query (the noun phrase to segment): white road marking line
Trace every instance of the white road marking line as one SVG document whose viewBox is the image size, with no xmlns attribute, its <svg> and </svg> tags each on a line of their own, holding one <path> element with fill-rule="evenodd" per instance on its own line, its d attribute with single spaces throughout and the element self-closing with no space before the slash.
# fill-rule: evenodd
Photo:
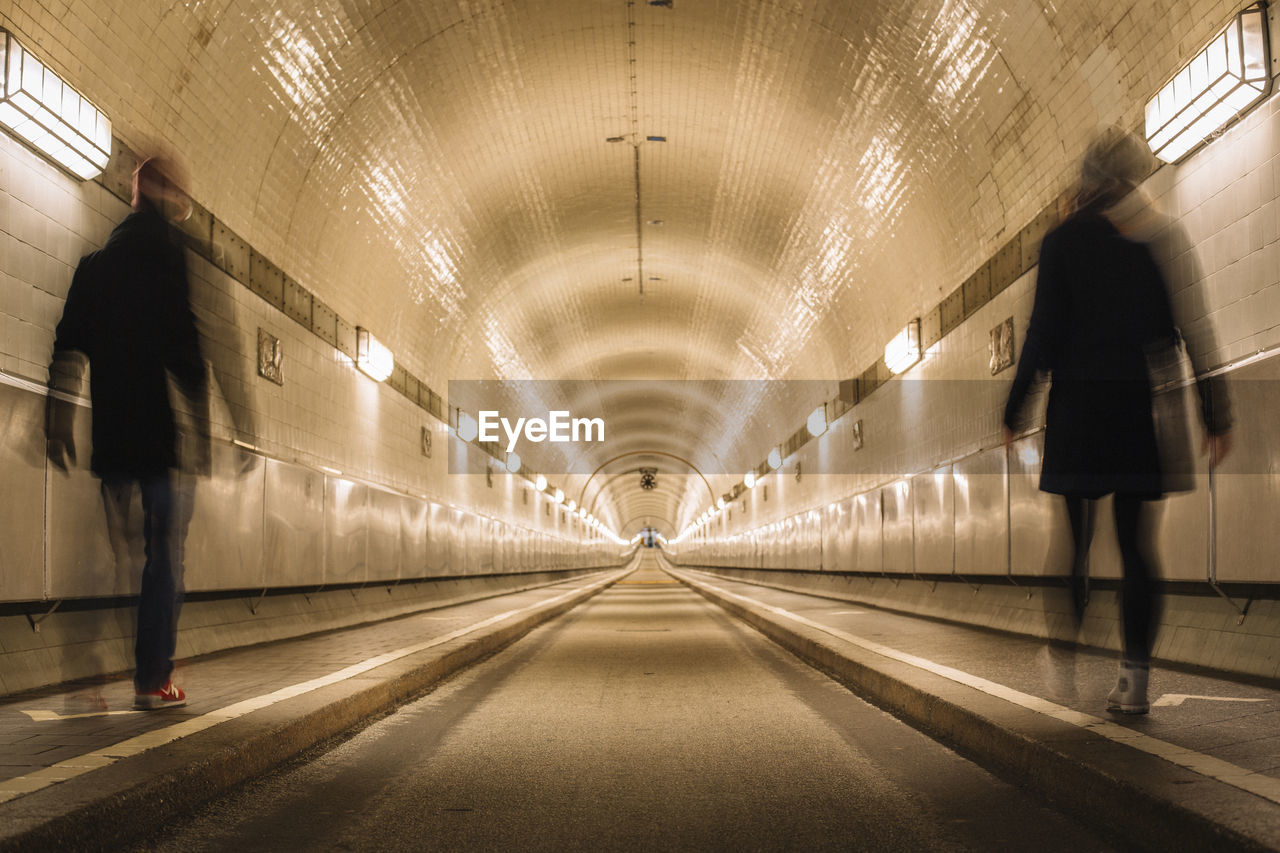
<svg viewBox="0 0 1280 853">
<path fill-rule="evenodd" d="M 433 639 L 378 655 L 324 676 L 289 686 L 265 695 L 248 699 L 166 727 L 147 732 L 92 752 L 56 763 L 48 767 L 0 782 L 0 803 L 110 764 L 121 758 L 137 754 L 277 703 L 356 676 L 383 665 L 451 641 L 474 631 L 547 605 L 556 603 L 581 591 L 610 583 L 606 580 L 578 588 L 571 589 L 557 596 L 517 609 L 505 612 Z"/>
<path fill-rule="evenodd" d="M 61 714 L 52 710 L 42 710 L 22 709 L 22 713 L 28 715 L 33 721 L 44 722 L 58 720 L 65 720 L 91 718 L 118 715 L 129 715 L 146 713 L 138 710 L 114 710 L 66 714 Z"/>
<path fill-rule="evenodd" d="M 1021 707 L 1041 713 L 1151 754 L 1199 774 L 1210 777 L 1276 803 L 1280 803 L 1280 779 L 1251 771 L 1229 762 L 1160 740 L 1109 721 L 1076 711 L 945 665 L 899 651 L 821 624 L 785 610 L 691 578 L 691 583 L 705 587 L 727 597 L 752 604 L 775 614 L 831 635 L 873 653 L 916 667 L 1005 700 Z"/>
<path fill-rule="evenodd" d="M 1152 707 L 1174 707 L 1179 706 L 1189 699 L 1224 702 L 1263 702 L 1269 700 L 1262 698 L 1228 697 L 1217 696 L 1182 694 L 1165 694 L 1152 703 Z"/>
</svg>

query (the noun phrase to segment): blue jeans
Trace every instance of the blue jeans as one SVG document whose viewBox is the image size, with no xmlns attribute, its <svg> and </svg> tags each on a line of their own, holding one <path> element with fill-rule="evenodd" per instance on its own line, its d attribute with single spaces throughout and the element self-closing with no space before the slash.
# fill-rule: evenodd
<svg viewBox="0 0 1280 853">
<path fill-rule="evenodd" d="M 183 559 L 184 543 L 193 508 L 193 491 L 188 479 L 171 470 L 163 475 L 145 478 L 104 478 L 101 487 L 108 526 L 114 538 L 128 529 L 127 520 L 135 492 L 140 491 L 143 514 L 142 530 L 145 546 L 145 561 L 142 572 L 135 643 L 135 688 L 139 693 L 161 689 L 170 678 L 176 646 L 176 629 L 183 596 Z"/>
</svg>

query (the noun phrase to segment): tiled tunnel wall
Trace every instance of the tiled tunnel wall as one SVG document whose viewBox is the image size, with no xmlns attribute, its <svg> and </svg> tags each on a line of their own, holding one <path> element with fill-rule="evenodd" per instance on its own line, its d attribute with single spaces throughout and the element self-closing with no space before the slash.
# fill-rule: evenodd
<svg viewBox="0 0 1280 853">
<path fill-rule="evenodd" d="M 1002 444 L 1001 420 L 1012 369 L 993 376 L 989 364 L 990 331 L 1012 316 L 1017 349 L 1023 341 L 1034 293 L 1034 268 L 1000 293 L 929 350 L 921 362 L 845 412 L 824 435 L 809 442 L 707 524 L 674 545 L 680 564 L 761 569 L 994 578 L 1060 573 L 1066 534 L 1065 511 L 1057 499 L 1037 491 L 1041 430 L 1019 438 L 1007 454 Z M 1280 432 L 1275 426 L 1280 404 L 1280 262 L 1280 103 L 1274 96 L 1215 141 L 1178 166 L 1164 166 L 1148 182 L 1145 189 L 1186 228 L 1203 268 L 1202 294 L 1207 311 L 1194 321 L 1213 323 L 1218 345 L 1207 366 L 1230 376 L 1237 420 L 1236 447 L 1211 480 L 1204 462 L 1196 491 L 1166 500 L 1157 537 L 1164 577 L 1175 581 L 1272 584 L 1280 580 L 1280 542 L 1257 525 L 1280 512 Z M 1119 577 L 1119 557 L 1104 509 L 1090 560 L 1095 577 Z M 859 424 L 863 446 L 854 447 L 854 423 Z"/>
<path fill-rule="evenodd" d="M 206 261 L 193 260 L 198 309 L 213 330 L 210 356 L 225 365 L 224 395 L 246 420 L 243 436 L 262 451 L 246 474 L 237 474 L 235 452 L 225 444 L 214 479 L 201 483 L 190 544 L 190 587 L 207 590 L 388 580 L 434 573 L 468 574 L 616 560 L 617 548 L 596 543 L 599 556 L 585 554 L 576 520 L 556 509 L 520 477 L 447 476 L 444 425 L 399 395 L 360 376 L 336 351 Z M 702 539 L 680 543 L 679 559 L 696 564 L 887 573 L 1004 576 L 1042 573 L 1062 520 L 1034 488 L 1036 435 L 1026 437 L 1008 458 L 999 446 L 999 410 L 1008 373 L 992 379 L 986 371 L 987 332 L 1009 316 L 1025 331 L 1034 276 L 1027 274 L 941 339 L 922 364 L 864 399 L 760 486 L 735 502 Z M 10 489 L 0 512 L 0 601 L 126 593 L 133 581 L 115 576 L 92 479 L 82 470 L 67 478 L 45 468 L 41 443 L 42 391 L 54 327 L 76 258 L 102 241 L 126 208 L 98 183 L 76 183 L 4 135 L 0 137 L 0 356 L 6 414 L 0 469 Z M 1274 97 L 1189 161 L 1153 177 L 1151 188 L 1189 229 L 1205 264 L 1207 301 L 1221 343 L 1211 362 L 1224 366 L 1280 343 L 1280 245 L 1277 241 L 1280 119 Z M 1274 460 L 1280 451 L 1270 415 L 1277 408 L 1269 390 L 1276 362 L 1263 360 L 1232 370 L 1239 389 L 1239 447 L 1213 486 L 1170 501 L 1164 521 L 1167 572 L 1174 579 L 1274 582 L 1276 546 L 1252 521 L 1280 505 Z M 283 386 L 270 384 L 251 369 L 259 328 L 282 340 L 285 354 Z M 1117 563 L 1102 530 L 1095 571 L 1115 576 Z M 839 467 L 864 474 L 795 477 L 797 463 L 808 472 Z M 866 445 L 854 452 L 849 436 L 853 422 L 862 421 Z M 424 426 L 435 438 L 430 459 L 419 450 Z M 229 419 L 222 417 L 221 438 L 232 438 Z"/>
<path fill-rule="evenodd" d="M 195 514 L 187 544 L 187 587 L 189 591 L 332 585 L 413 578 L 572 568 L 619 563 L 621 550 L 473 446 L 466 450 L 472 475 L 447 475 L 450 436 L 444 422 L 387 385 L 376 383 L 356 370 L 348 357 L 204 258 L 189 251 L 193 301 L 218 390 L 214 414 L 217 443 L 212 477 L 196 483 Z M 0 137 L 0 324 L 0 394 L 6 414 L 0 466 L 8 494 L 0 511 L 0 601 L 120 595 L 134 591 L 139 578 L 113 557 L 95 479 L 87 472 L 89 409 L 77 407 L 78 465 L 68 476 L 46 465 L 43 448 L 44 390 L 54 331 L 79 256 L 100 245 L 129 207 L 98 182 L 76 182 L 5 135 Z M 259 329 L 283 342 L 282 385 L 256 374 Z M 244 455 L 229 443 L 236 437 L 257 450 Z M 423 431 L 432 435 L 430 457 L 424 451 Z"/>
</svg>

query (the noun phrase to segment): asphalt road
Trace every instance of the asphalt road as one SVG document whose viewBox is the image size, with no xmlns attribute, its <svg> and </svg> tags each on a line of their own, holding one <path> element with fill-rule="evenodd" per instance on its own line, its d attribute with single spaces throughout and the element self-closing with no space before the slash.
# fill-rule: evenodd
<svg viewBox="0 0 1280 853">
<path fill-rule="evenodd" d="M 351 850 L 875 850 L 1086 851 L 1111 849 L 1105 840 L 860 699 L 653 568 L 644 567 L 613 588 L 327 751 L 315 753 L 218 801 L 184 824 L 161 827 L 145 848 L 166 851 Z"/>
</svg>

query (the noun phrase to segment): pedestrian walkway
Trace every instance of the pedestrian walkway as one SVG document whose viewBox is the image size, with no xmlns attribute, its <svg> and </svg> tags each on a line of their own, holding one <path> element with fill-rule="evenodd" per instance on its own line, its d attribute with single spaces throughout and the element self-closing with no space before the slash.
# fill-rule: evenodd
<svg viewBox="0 0 1280 853">
<path fill-rule="evenodd" d="M 837 676 L 857 692 L 1057 800 L 1077 800 L 1077 806 L 1138 827 L 1150 822 L 1154 839 L 1164 830 L 1176 850 L 1195 838 L 1280 849 L 1280 692 L 1272 685 L 1153 665 L 1150 715 L 1116 715 L 1105 712 L 1105 696 L 1115 683 L 1117 662 L 1112 654 L 1051 648 L 1042 641 L 894 613 L 852 603 L 744 583 L 713 573 L 670 569 L 673 574 L 795 652 Z"/>
<path fill-rule="evenodd" d="M 139 814 L 159 814 L 193 805 L 425 690 L 443 678 L 521 636 L 536 625 L 577 605 L 628 573 L 629 569 L 580 577 L 544 587 L 420 613 L 375 624 L 226 652 L 180 663 L 173 680 L 190 695 L 186 707 L 133 712 L 133 685 L 127 677 L 99 685 L 73 684 L 7 698 L 0 705 L 0 847 L 99 847 L 132 837 Z"/>
<path fill-rule="evenodd" d="M 239 788 L 194 814 L 166 824 L 138 847 L 151 853 L 305 850 L 379 851 L 398 850 L 636 853 L 643 851 L 768 851 L 914 853 L 925 851 L 1121 851 L 1128 847 L 987 771 L 863 700 L 658 569 L 649 550 L 633 574 L 507 648 L 338 743 Z"/>
<path fill-rule="evenodd" d="M 854 690 L 1021 786 L 1038 792 L 1066 811 L 1117 829 L 1125 843 L 1165 849 L 1280 849 L 1280 695 L 1273 686 L 1157 666 L 1153 671 L 1151 715 L 1126 718 L 1105 713 L 1102 702 L 1116 674 L 1111 655 L 1051 649 L 1039 641 L 883 611 L 861 605 L 738 582 L 709 572 L 636 570 L 634 566 L 562 583 L 350 629 L 232 651 L 183 662 L 176 678 L 192 698 L 186 707 L 153 712 L 132 712 L 132 684 L 125 678 L 100 685 L 71 685 L 0 700 L 0 849 L 84 849 L 116 846 L 133 838 L 142 815 L 160 821 L 273 768 L 317 743 L 378 717 L 611 585 L 637 593 L 678 589 L 677 578 L 833 675 Z M 641 623 L 657 610 L 615 636 L 645 638 L 660 627 Z"/>
</svg>

